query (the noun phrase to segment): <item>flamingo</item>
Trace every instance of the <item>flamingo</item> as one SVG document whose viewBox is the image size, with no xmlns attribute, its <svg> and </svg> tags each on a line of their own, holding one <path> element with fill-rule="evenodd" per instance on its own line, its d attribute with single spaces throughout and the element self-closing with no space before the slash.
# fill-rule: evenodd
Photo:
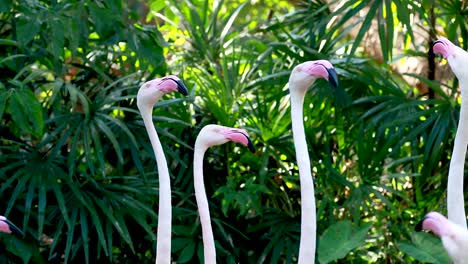
<svg viewBox="0 0 468 264">
<path fill-rule="evenodd" d="M 461 105 L 459 122 L 457 130 L 451 159 L 449 169 L 447 188 L 447 201 L 448 219 L 466 229 L 467 225 L 464 203 L 463 185 L 464 179 L 464 166 L 466 153 L 466 149 L 468 144 L 468 87 L 468 73 L 465 67 L 468 67 L 468 53 L 445 38 L 440 38 L 433 43 L 432 49 L 433 53 L 442 55 L 448 62 L 452 70 L 458 79 L 461 87 L 461 97 L 462 101 Z"/>
<path fill-rule="evenodd" d="M 436 235 L 440 237 L 442 241 L 444 247 L 454 264 L 468 264 L 468 230 L 459 225 L 454 223 L 448 219 L 444 216 L 437 212 L 430 212 L 416 225 L 415 230 L 420 231 L 424 230 L 431 231 Z"/>
<path fill-rule="evenodd" d="M 140 112 L 150 139 L 156 159 L 159 178 L 159 204 L 157 236 L 156 264 L 169 264 L 171 259 L 171 220 L 172 216 L 171 209 L 171 190 L 169 173 L 166 160 L 163 149 L 152 120 L 152 110 L 155 103 L 165 94 L 174 91 L 178 91 L 184 95 L 188 95 L 188 90 L 181 80 L 177 76 L 171 75 L 162 78 L 158 78 L 144 83 L 140 88 L 137 95 L 137 105 Z"/>
<path fill-rule="evenodd" d="M 194 154 L 193 172 L 194 174 L 194 184 L 196 200 L 199 212 L 202 229 L 202 234 L 204 249 L 204 254 L 205 264 L 216 264 L 216 252 L 212 228 L 210 218 L 209 207 L 205 190 L 203 176 L 203 160 L 205 152 L 209 147 L 214 146 L 221 145 L 229 141 L 236 142 L 248 147 L 251 152 L 255 152 L 255 149 L 246 131 L 242 129 L 233 128 L 217 125 L 205 125 L 199 133 L 195 143 Z"/>
<path fill-rule="evenodd" d="M 316 210 L 313 181 L 303 122 L 303 106 L 305 94 L 310 86 L 314 83 L 317 78 L 323 78 L 329 81 L 332 86 L 337 87 L 338 83 L 337 75 L 335 70 L 330 62 L 326 60 L 319 60 L 315 61 L 308 61 L 298 65 L 292 70 L 289 80 L 289 85 L 291 105 L 291 109 L 292 129 L 300 180 L 301 192 L 301 229 L 299 255 L 298 264 L 315 263 L 316 241 Z"/>
<path fill-rule="evenodd" d="M 5 217 L 4 216 L 0 216 L 0 232 L 11 234 L 11 233 L 23 236 L 24 235 L 22 231 Z"/>
</svg>

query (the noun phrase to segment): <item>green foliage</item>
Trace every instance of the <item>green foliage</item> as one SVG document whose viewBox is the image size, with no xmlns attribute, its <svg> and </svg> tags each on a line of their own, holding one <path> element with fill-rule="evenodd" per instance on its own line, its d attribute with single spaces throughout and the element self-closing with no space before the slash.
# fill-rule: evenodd
<svg viewBox="0 0 468 264">
<path fill-rule="evenodd" d="M 318 252 L 318 259 L 320 263 L 329 263 L 336 260 L 344 258 L 350 251 L 360 246 L 361 246 L 365 243 L 366 235 L 372 225 L 367 225 L 362 227 L 358 227 L 354 226 L 350 221 L 341 221 L 337 222 L 324 231 L 320 238 L 320 243 L 317 250 Z"/>
<path fill-rule="evenodd" d="M 159 33 L 154 27 L 139 25 L 126 26 L 132 17 L 114 16 L 118 13 L 131 13 L 129 7 L 116 2 L 71 2 L 49 3 L 34 1 L 31 6 L 25 2 L 16 2 L 2 9 L 2 49 L 5 55 L 0 66 L 3 72 L 0 85 L 2 126 L 1 167 L 2 184 L 1 191 L 4 204 L 4 215 L 16 215 L 12 220 L 22 224 L 23 229 L 27 230 L 26 242 L 17 241 L 18 246 L 7 248 L 25 262 L 32 261 L 78 261 L 89 263 L 101 258 L 112 259 L 117 247 L 122 255 L 127 251 L 132 252 L 141 247 L 141 243 L 134 243 L 134 230 L 147 235 L 150 241 L 155 239 L 153 225 L 147 220 L 156 218 L 150 197 L 155 196 L 154 181 L 149 181 L 144 174 L 142 159 L 139 155 L 141 145 L 134 130 L 142 126 L 134 102 L 135 94 L 142 77 L 152 73 L 164 73 L 164 58 Z M 133 75 L 138 68 L 141 72 Z"/>
<path fill-rule="evenodd" d="M 416 233 L 412 234 L 412 244 L 405 242 L 398 243 L 398 248 L 409 255 L 422 262 L 427 263 L 451 263 L 447 253 L 443 247 L 440 239 L 425 233 Z"/>
<path fill-rule="evenodd" d="M 432 63 L 420 72 L 403 72 L 398 66 L 412 59 L 437 62 L 427 56 L 429 40 L 443 34 L 466 49 L 468 38 L 465 16 L 467 5 L 455 0 L 413 2 L 397 1 L 220 1 L 206 0 L 107 1 L 67 1 L 0 1 L 0 181 L 1 212 L 27 232 L 24 238 L 1 235 L 0 243 L 7 245 L 1 254 L 0 261 L 8 263 L 93 263 L 98 261 L 122 263 L 153 263 L 155 258 L 158 188 L 153 152 L 135 102 L 135 96 L 142 81 L 166 74 L 178 74 L 189 87 L 190 95 L 185 100 L 173 94 L 156 105 L 153 118 L 168 160 L 173 194 L 173 227 L 172 256 L 177 263 L 203 262 L 203 248 L 192 179 L 193 142 L 203 125 L 212 123 L 245 128 L 253 138 L 258 152 L 251 154 L 239 145 L 229 144 L 210 149 L 205 156 L 205 183 L 209 199 L 218 259 L 222 263 L 296 263 L 300 236 L 300 185 L 292 137 L 287 81 L 291 70 L 299 62 L 328 58 L 337 69 L 341 87 L 333 90 L 324 80 L 317 81 L 306 96 L 304 108 L 306 134 L 313 171 L 318 212 L 318 262 L 323 263 L 419 263 L 448 263 L 438 238 L 412 232 L 412 227 L 426 211 L 443 209 L 448 163 L 459 112 L 457 82 L 450 79 L 434 80 Z M 378 41 L 369 47 L 368 38 Z"/>
</svg>

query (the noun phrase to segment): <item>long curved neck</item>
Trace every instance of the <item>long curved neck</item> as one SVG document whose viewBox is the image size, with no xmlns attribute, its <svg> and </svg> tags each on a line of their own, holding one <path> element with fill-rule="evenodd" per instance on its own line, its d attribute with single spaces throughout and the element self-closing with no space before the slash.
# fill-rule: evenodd
<svg viewBox="0 0 468 264">
<path fill-rule="evenodd" d="M 447 191 L 447 197 L 448 219 L 453 222 L 466 229 L 467 227 L 466 217 L 464 203 L 463 185 L 464 181 L 464 165 L 468 142 L 468 119 L 468 80 L 464 79 L 459 79 L 461 88 L 461 101 L 460 117 L 456 134 L 452 156 L 450 163 L 448 180 Z"/>
<path fill-rule="evenodd" d="M 315 263 L 316 241 L 316 208 L 315 201 L 313 180 L 311 172 L 311 167 L 307 145 L 303 121 L 303 105 L 305 93 L 297 92 L 290 92 L 292 127 L 297 162 L 299 170 L 301 193 L 301 229 L 299 255 L 298 264 Z"/>
<path fill-rule="evenodd" d="M 213 233 L 211 224 L 209 208 L 208 202 L 204 185 L 203 168 L 203 160 L 207 147 L 203 145 L 196 141 L 194 152 L 194 161 L 193 165 L 194 175 L 194 184 L 196 200 L 199 212 L 202 229 L 203 242 L 204 248 L 204 256 L 205 264 L 216 264 L 216 253 Z"/>
<path fill-rule="evenodd" d="M 161 143 L 158 136 L 152 120 L 152 115 L 150 111 L 142 111 L 140 110 L 146 129 L 148 133 L 155 156 L 157 164 L 159 179 L 159 205 L 158 218 L 157 237 L 157 241 L 156 264 L 169 264 L 171 260 L 171 222 L 172 218 L 170 177 L 166 160 Z"/>
</svg>

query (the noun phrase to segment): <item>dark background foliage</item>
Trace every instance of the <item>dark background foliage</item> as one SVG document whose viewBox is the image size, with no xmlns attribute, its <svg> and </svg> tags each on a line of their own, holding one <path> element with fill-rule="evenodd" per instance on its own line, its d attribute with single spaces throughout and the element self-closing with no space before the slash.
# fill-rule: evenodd
<svg viewBox="0 0 468 264">
<path fill-rule="evenodd" d="M 333 89 L 323 80 L 317 81 L 307 95 L 304 107 L 306 133 L 314 177 L 318 214 L 318 263 L 447 263 L 447 258 L 438 240 L 430 234 L 417 234 L 412 231 L 415 224 L 427 211 L 436 210 L 445 213 L 446 177 L 460 105 L 458 85 L 444 61 L 427 55 L 431 40 L 443 35 L 465 49 L 468 44 L 465 2 L 456 0 L 412 2 L 391 0 L 379 1 L 264 1 L 160 0 L 147 1 L 73 0 L 66 1 L 8 0 L 0 2 L 0 118 L 0 212 L 26 231 L 24 238 L 0 234 L 0 261 L 8 263 L 111 263 L 152 263 L 155 259 L 158 189 L 158 180 L 153 152 L 135 102 L 138 87 L 143 81 L 168 74 L 178 74 L 189 87 L 190 95 L 185 98 L 172 94 L 157 103 L 152 116 L 164 147 L 170 171 L 173 201 L 172 258 L 176 263 L 196 263 L 203 259 L 201 229 L 194 197 L 192 174 L 193 144 L 200 129 L 210 123 L 246 128 L 253 139 L 258 151 L 253 154 L 232 143 L 210 149 L 205 156 L 205 183 L 209 199 L 218 258 L 221 263 L 297 263 L 300 225 L 300 188 L 292 137 L 287 81 L 292 68 L 305 60 L 329 59 L 338 71 L 341 88 Z"/>
</svg>

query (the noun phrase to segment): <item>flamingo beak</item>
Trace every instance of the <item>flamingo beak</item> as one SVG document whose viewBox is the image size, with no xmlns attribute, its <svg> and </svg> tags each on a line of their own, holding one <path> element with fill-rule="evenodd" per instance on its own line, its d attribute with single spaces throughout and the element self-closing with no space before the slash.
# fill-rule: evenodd
<svg viewBox="0 0 468 264">
<path fill-rule="evenodd" d="M 173 81 L 177 84 L 177 88 L 178 92 L 185 96 L 189 95 L 188 94 L 188 90 L 184 83 L 181 80 L 172 78 L 167 78 Z"/>
<path fill-rule="evenodd" d="M 337 88 L 339 86 L 338 77 L 335 69 L 333 68 L 326 68 L 326 69 L 328 73 L 328 80 L 332 87 Z"/>
<path fill-rule="evenodd" d="M 424 218 L 420 221 L 419 221 L 415 227 L 415 231 L 416 231 L 418 232 L 423 231 L 423 223 L 426 218 L 426 217 Z"/>
<path fill-rule="evenodd" d="M 231 130 L 225 134 L 225 138 L 229 140 L 234 142 L 239 143 L 247 147 L 248 147 L 249 150 L 254 153 L 255 152 L 255 148 L 249 136 L 244 132 L 240 130 L 236 129 L 232 130 Z"/>
<path fill-rule="evenodd" d="M 178 91 L 179 92 L 183 95 L 186 96 L 188 95 L 188 90 L 184 83 L 180 80 L 178 80 L 174 81 L 177 83 Z"/>
<path fill-rule="evenodd" d="M 10 221 L 6 219 L 4 220 L 3 220 L 9 227 L 12 233 L 17 235 L 24 236 L 24 233 L 15 225 Z"/>
<path fill-rule="evenodd" d="M 253 153 L 255 153 L 255 151 L 256 151 L 254 146 L 250 138 L 248 136 L 247 138 L 248 142 L 247 146 L 249 150 Z"/>
</svg>

